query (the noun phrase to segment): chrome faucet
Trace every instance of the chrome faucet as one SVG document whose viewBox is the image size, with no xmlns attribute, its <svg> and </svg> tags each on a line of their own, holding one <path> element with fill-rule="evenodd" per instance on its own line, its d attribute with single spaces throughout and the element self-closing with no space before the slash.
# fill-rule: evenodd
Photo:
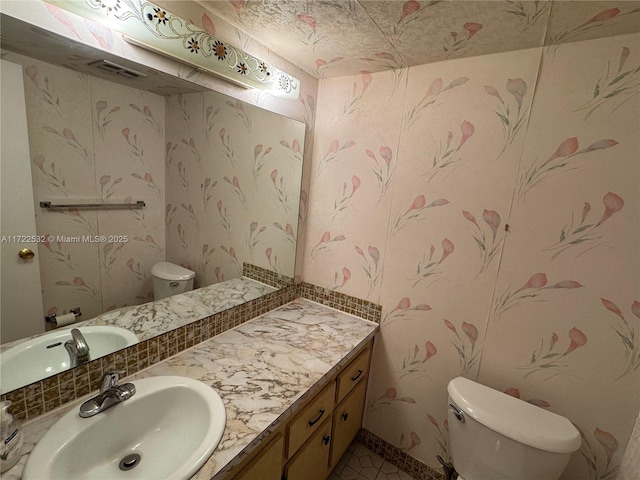
<svg viewBox="0 0 640 480">
<path fill-rule="evenodd" d="M 68 353 L 70 358 L 70 367 L 74 367 L 88 362 L 91 360 L 89 352 L 90 352 L 90 348 L 82 334 L 76 327 L 71 332 L 72 339 L 65 342 L 64 346 Z"/>
<path fill-rule="evenodd" d="M 135 387 L 132 383 L 118 384 L 119 377 L 124 373 L 124 370 L 112 370 L 105 374 L 100 391 L 98 395 L 84 402 L 80 407 L 79 415 L 83 418 L 87 418 L 95 415 L 117 404 L 127 400 L 133 396 L 136 391 Z"/>
</svg>

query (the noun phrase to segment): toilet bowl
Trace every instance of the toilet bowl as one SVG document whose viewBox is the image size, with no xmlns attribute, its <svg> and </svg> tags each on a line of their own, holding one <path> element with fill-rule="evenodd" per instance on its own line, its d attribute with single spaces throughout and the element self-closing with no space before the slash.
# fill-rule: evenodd
<svg viewBox="0 0 640 480">
<path fill-rule="evenodd" d="M 581 440 L 579 432 L 568 419 L 488 387 L 459 376 L 448 384 L 449 409 L 448 418 L 451 454 L 459 480 L 557 480 L 565 468 L 572 453 L 580 448 Z"/>
<path fill-rule="evenodd" d="M 188 291 L 193 289 L 195 272 L 169 262 L 161 262 L 154 265 L 151 270 L 153 286 L 154 299 L 157 300 Z"/>
</svg>

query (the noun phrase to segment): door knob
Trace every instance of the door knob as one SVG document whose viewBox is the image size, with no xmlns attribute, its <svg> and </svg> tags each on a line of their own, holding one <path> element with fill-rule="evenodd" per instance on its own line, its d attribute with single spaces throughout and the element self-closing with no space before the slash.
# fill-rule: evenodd
<svg viewBox="0 0 640 480">
<path fill-rule="evenodd" d="M 24 248 L 20 249 L 18 254 L 21 259 L 26 260 L 30 260 L 34 258 L 35 257 L 35 253 L 29 248 Z"/>
</svg>

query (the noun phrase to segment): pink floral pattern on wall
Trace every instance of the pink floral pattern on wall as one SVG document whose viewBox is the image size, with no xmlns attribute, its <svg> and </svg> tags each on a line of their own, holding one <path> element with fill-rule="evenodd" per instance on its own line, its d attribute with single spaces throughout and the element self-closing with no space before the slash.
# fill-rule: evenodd
<svg viewBox="0 0 640 480">
<path fill-rule="evenodd" d="M 524 379 L 533 374 L 541 374 L 547 380 L 567 372 L 568 362 L 566 357 L 578 348 L 583 347 L 588 341 L 587 337 L 578 327 L 574 327 L 569 330 L 568 335 L 570 342 L 566 349 L 563 347 L 556 348 L 559 338 L 558 334 L 553 332 L 548 343 L 545 344 L 545 340 L 541 338 L 540 345 L 531 355 L 528 365 L 518 367 L 528 372 L 524 374 Z"/>
<path fill-rule="evenodd" d="M 351 278 L 351 272 L 347 267 L 343 267 L 340 274 L 338 272 L 334 272 L 332 280 L 330 284 L 330 289 L 336 291 L 340 291 Z"/>
<path fill-rule="evenodd" d="M 392 223 L 392 234 L 395 235 L 402 229 L 411 223 L 425 220 L 429 209 L 435 207 L 441 207 L 446 205 L 449 203 L 447 199 L 442 198 L 434 200 L 427 205 L 425 195 L 417 195 L 407 210 L 398 214 L 397 215 Z"/>
<path fill-rule="evenodd" d="M 449 459 L 446 420 L 446 385 L 452 378 L 462 375 L 569 418 L 576 425 L 585 425 L 582 450 L 574 454 L 562 480 L 614 478 L 632 428 L 627 418 L 637 418 L 639 342 L 638 274 L 639 166 L 637 162 L 640 96 L 619 96 L 620 103 L 603 103 L 585 120 L 586 110 L 579 109 L 591 96 L 600 75 L 610 82 L 619 66 L 622 74 L 640 62 L 636 49 L 620 50 L 637 42 L 637 35 L 560 46 L 552 55 L 541 49 L 433 64 L 408 69 L 399 88 L 390 73 L 375 73 L 355 111 L 344 111 L 344 99 L 362 84 L 360 75 L 322 81 L 309 204 L 309 234 L 304 279 L 382 304 L 380 341 L 375 343 L 364 427 L 436 469 L 436 454 Z M 534 31 L 546 22 L 549 6 L 513 1 L 509 7 L 521 30 Z M 330 217 L 333 205 L 353 191 L 348 180 L 356 175 L 361 181 L 345 219 Z M 407 19 L 424 9 L 424 17 L 430 15 L 422 1 L 408 8 Z M 485 24 L 470 40 L 480 40 L 489 27 Z M 598 66 L 611 64 L 609 77 Z M 351 140 L 355 148 L 336 151 Z M 326 165 L 327 151 L 337 155 Z M 352 276 L 343 285 L 345 267 Z M 392 23 L 402 14 L 399 3 Z M 427 9 L 444 8 L 444 1 Z"/>
<path fill-rule="evenodd" d="M 363 249 L 356 245 L 355 249 L 358 255 L 362 258 L 361 267 L 365 274 L 369 285 L 369 294 L 378 285 L 381 279 L 381 273 L 382 275 L 380 260 L 380 250 L 374 246 L 368 246 L 366 255 Z"/>
<path fill-rule="evenodd" d="M 354 82 L 352 90 L 351 90 L 343 107 L 343 114 L 348 115 L 355 113 L 359 110 L 359 105 L 362 101 L 367 90 L 372 81 L 372 73 L 367 71 L 362 71 L 360 82 Z"/>
<path fill-rule="evenodd" d="M 598 141 L 579 151 L 579 143 L 576 137 L 571 137 L 566 139 L 558 146 L 553 155 L 543 162 L 537 160 L 522 172 L 516 194 L 519 201 L 523 201 L 527 193 L 532 189 L 559 173 L 575 169 L 572 160 L 576 156 L 614 147 L 619 143 L 615 140 L 611 139 L 606 139 Z"/>
<path fill-rule="evenodd" d="M 476 344 L 479 337 L 479 333 L 475 325 L 463 321 L 461 326 L 462 336 L 458 331 L 455 325 L 448 320 L 443 319 L 445 325 L 455 336 L 453 343 L 459 358 L 461 369 L 460 376 L 468 376 L 472 370 L 480 360 L 480 350 L 476 348 Z"/>
<path fill-rule="evenodd" d="M 164 259 L 164 162 L 155 160 L 163 158 L 164 114 L 164 101 L 162 97 L 132 88 L 114 84 L 58 67 L 23 58 L 30 143 L 37 230 L 53 238 L 39 247 L 43 297 L 46 310 L 63 312 L 76 305 L 81 308 L 85 320 L 111 309 L 147 302 L 152 289 L 149 271 L 153 264 Z M 68 203 L 98 202 L 115 203 L 145 200 L 145 209 L 126 209 L 107 211 L 70 208 L 57 211 L 42 211 L 37 207 L 40 200 Z M 105 235 L 108 241 L 92 244 L 71 239 L 86 236 Z M 120 237 L 123 241 L 110 241 L 109 236 Z"/>
<path fill-rule="evenodd" d="M 357 144 L 353 140 L 349 140 L 345 142 L 341 142 L 337 139 L 334 139 L 330 144 L 326 151 L 325 155 L 319 160 L 317 164 L 316 171 L 319 175 L 327 166 L 338 159 L 339 155 L 343 150 L 348 149 L 356 145 Z"/>
<path fill-rule="evenodd" d="M 640 339 L 638 335 L 640 324 L 637 320 L 633 319 L 627 320 L 621 310 L 616 304 L 609 300 L 602 298 L 601 301 L 603 306 L 608 310 L 618 316 L 622 323 L 618 321 L 611 326 L 622 343 L 624 348 L 624 353 L 627 365 L 618 379 L 633 373 L 640 368 Z M 640 321 L 640 301 L 634 300 L 630 309 L 635 317 Z"/>
<path fill-rule="evenodd" d="M 424 112 L 428 108 L 439 104 L 441 97 L 445 92 L 465 84 L 469 79 L 463 76 L 450 81 L 443 89 L 443 81 L 441 77 L 439 77 L 433 80 L 429 88 L 422 98 L 416 104 L 411 105 L 406 115 L 406 128 L 410 128 Z"/>
<path fill-rule="evenodd" d="M 441 265 L 449 255 L 453 254 L 455 250 L 455 246 L 448 238 L 444 238 L 441 243 L 441 252 L 439 256 L 435 256 L 436 250 L 435 246 L 431 244 L 428 254 L 424 251 L 422 258 L 416 266 L 414 275 L 410 278 L 413 282 L 413 288 L 421 282 L 423 282 L 430 285 L 438 280 L 442 275 Z"/>
<path fill-rule="evenodd" d="M 297 235 L 299 197 L 305 129 L 303 124 L 215 92 L 172 96 L 168 101 L 167 150 L 171 154 L 167 161 L 167 204 L 173 226 L 167 229 L 167 260 L 196 271 L 196 287 L 242 276 L 242 264 L 247 262 L 293 278 Z M 137 112 L 152 122 L 144 108 Z"/>
<path fill-rule="evenodd" d="M 605 242 L 599 242 L 603 237 L 601 225 L 613 215 L 621 210 L 624 206 L 624 200 L 618 195 L 612 192 L 608 192 L 602 199 L 604 206 L 604 212 L 597 221 L 590 216 L 591 210 L 591 203 L 585 202 L 580 215 L 580 221 L 577 220 L 577 216 L 572 214 L 571 219 L 563 228 L 556 243 L 545 250 L 554 252 L 552 259 L 554 259 L 564 252 L 577 246 L 589 247 L 580 254 L 581 255 L 588 251 L 605 244 Z"/>
<path fill-rule="evenodd" d="M 442 428 L 436 418 L 429 414 L 427 414 L 427 418 L 435 430 L 433 434 L 435 436 L 439 449 L 439 456 L 444 460 L 449 463 L 451 463 L 451 458 L 449 446 L 449 438 L 448 419 L 445 417 L 442 421 Z"/>
<path fill-rule="evenodd" d="M 361 185 L 361 181 L 359 177 L 354 174 L 351 178 L 350 184 L 348 187 L 347 182 L 344 182 L 335 199 L 333 205 L 333 209 L 331 215 L 334 220 L 338 216 L 347 212 L 352 208 L 353 204 L 352 199 Z"/>
<path fill-rule="evenodd" d="M 457 145 L 451 143 L 454 137 L 453 133 L 449 131 L 447 136 L 446 143 L 441 141 L 438 152 L 425 162 L 428 166 L 428 170 L 424 174 L 430 182 L 438 173 L 443 172 L 445 176 L 447 171 L 457 168 L 463 159 L 459 154 L 459 152 L 465 144 L 469 138 L 473 135 L 475 128 L 471 122 L 464 120 L 460 126 L 460 139 Z"/>
<path fill-rule="evenodd" d="M 500 253 L 505 236 L 498 234 L 501 223 L 501 216 L 494 210 L 483 209 L 482 218 L 489 228 L 490 237 L 484 226 L 481 227 L 473 214 L 467 211 L 462 211 L 463 217 L 468 221 L 474 225 L 475 229 L 473 237 L 479 250 L 481 261 L 481 265 L 476 277 L 484 272 L 489 266 L 498 253 Z"/>
<path fill-rule="evenodd" d="M 498 317 L 510 310 L 532 301 L 543 301 L 550 290 L 555 290 L 574 289 L 583 287 L 580 283 L 574 280 L 563 280 L 548 286 L 547 277 L 545 273 L 535 273 L 520 288 L 514 289 L 507 289 L 499 294 L 495 299 L 494 310 L 494 315 Z"/>
<path fill-rule="evenodd" d="M 597 109 L 609 106 L 609 112 L 613 113 L 628 101 L 640 93 L 640 82 L 637 81 L 640 76 L 640 65 L 628 67 L 625 66 L 631 52 L 629 47 L 623 46 L 616 67 L 615 62 L 611 60 L 607 61 L 607 67 L 603 74 L 597 81 L 594 86 L 591 98 L 578 108 L 576 111 L 586 111 L 584 118 L 586 121 Z"/>
<path fill-rule="evenodd" d="M 430 305 L 424 304 L 412 305 L 411 299 L 407 297 L 401 299 L 395 307 L 390 311 L 383 314 L 382 321 L 382 326 L 386 327 L 393 321 L 405 318 L 412 312 L 422 312 L 431 310 Z"/>
<path fill-rule="evenodd" d="M 527 85 L 525 81 L 519 77 L 515 79 L 508 79 L 506 83 L 506 90 L 515 99 L 515 110 L 512 103 L 504 100 L 497 89 L 491 86 L 485 86 L 484 89 L 486 93 L 498 99 L 499 103 L 495 113 L 499 120 L 502 126 L 504 139 L 504 145 L 498 157 L 500 157 L 512 143 L 528 119 L 528 107 L 523 103 L 527 92 Z"/>
<path fill-rule="evenodd" d="M 596 480 L 603 480 L 617 478 L 620 465 L 616 465 L 613 461 L 619 447 L 619 443 L 614 435 L 598 427 L 595 428 L 592 434 L 585 433 L 582 428 L 576 425 L 581 436 L 582 442 L 580 453 L 584 459 L 587 466 L 588 478 Z"/>
<path fill-rule="evenodd" d="M 314 245 L 309 252 L 309 258 L 313 259 L 323 252 L 331 248 L 332 244 L 346 240 L 345 236 L 341 234 L 336 235 L 332 235 L 330 231 L 325 231 L 322 235 L 319 241 Z"/>
<path fill-rule="evenodd" d="M 378 204 L 380 203 L 386 194 L 393 179 L 394 169 L 392 166 L 393 156 L 393 152 L 391 148 L 387 146 L 380 146 L 379 149 L 380 161 L 377 156 L 371 149 L 365 149 L 366 155 L 374 161 L 375 166 L 371 167 L 377 181 L 379 190 Z"/>
<path fill-rule="evenodd" d="M 400 369 L 396 372 L 398 375 L 398 379 L 401 380 L 405 377 L 411 376 L 411 380 L 414 381 L 429 374 L 430 363 L 427 362 L 438 353 L 436 346 L 430 341 L 426 341 L 424 344 L 424 348 L 416 344 L 413 349 L 408 351 L 403 360 Z"/>
<path fill-rule="evenodd" d="M 416 400 L 412 397 L 406 396 L 398 396 L 398 392 L 395 388 L 389 387 L 382 395 L 375 397 L 370 397 L 367 403 L 367 407 L 370 412 L 373 412 L 379 409 L 383 409 L 388 407 L 392 407 L 399 402 L 410 404 L 415 404 Z"/>
</svg>

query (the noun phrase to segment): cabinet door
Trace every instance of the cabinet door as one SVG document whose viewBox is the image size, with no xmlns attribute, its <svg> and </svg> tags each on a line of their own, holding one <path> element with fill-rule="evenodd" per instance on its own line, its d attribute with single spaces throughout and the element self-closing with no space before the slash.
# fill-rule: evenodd
<svg viewBox="0 0 640 480">
<path fill-rule="evenodd" d="M 291 458 L 293 455 L 314 432 L 316 432 L 324 420 L 331 417 L 334 408 L 335 386 L 335 382 L 330 382 L 314 399 L 310 401 L 294 419 L 287 426 L 288 441 L 287 458 Z"/>
<path fill-rule="evenodd" d="M 325 480 L 330 472 L 328 468 L 331 440 L 331 430 L 332 422 L 328 417 L 320 427 L 301 448 L 298 452 L 288 463 L 285 467 L 285 480 Z"/>
<path fill-rule="evenodd" d="M 233 480 L 281 480 L 282 476 L 282 471 L 284 452 L 284 439 L 283 435 L 279 433 L 258 455 L 233 478 Z"/>
<path fill-rule="evenodd" d="M 330 468 L 333 469 L 348 447 L 357 434 L 362 424 L 366 389 L 366 378 L 338 405 L 334 411 L 333 432 L 331 445 L 331 459 Z"/>
</svg>

